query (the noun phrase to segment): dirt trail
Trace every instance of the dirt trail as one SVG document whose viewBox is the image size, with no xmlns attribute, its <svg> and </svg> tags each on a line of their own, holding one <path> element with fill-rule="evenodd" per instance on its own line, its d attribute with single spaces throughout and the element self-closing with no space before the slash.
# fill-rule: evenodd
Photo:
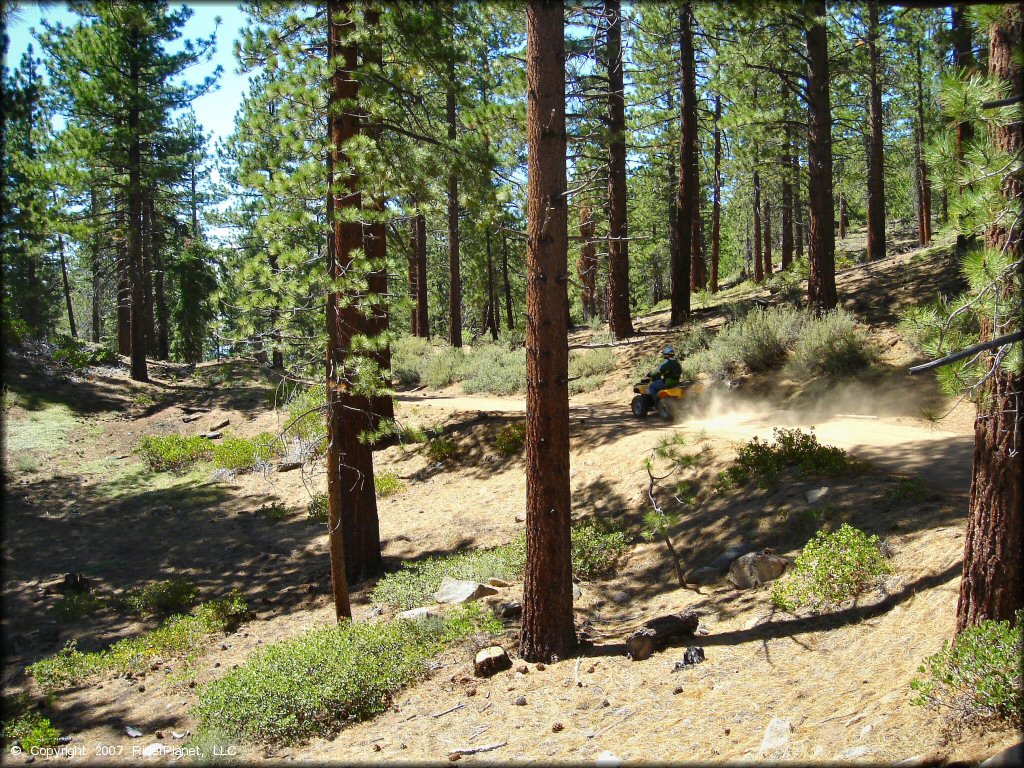
<svg viewBox="0 0 1024 768">
<path fill-rule="evenodd" d="M 813 416 L 781 408 L 730 407 L 717 401 L 710 413 L 681 421 L 677 425 L 697 430 L 702 429 L 715 436 L 742 442 L 755 437 L 771 439 L 773 427 L 813 429 L 822 444 L 837 446 L 890 472 L 912 475 L 941 490 L 966 493 L 970 486 L 974 441 L 973 434 L 958 433 L 922 425 L 924 421 L 902 417 L 884 417 L 854 413 Z M 411 394 L 396 398 L 405 403 L 456 412 L 472 412 L 525 413 L 525 399 L 463 396 L 439 397 Z M 570 401 L 570 412 L 574 414 L 593 413 L 611 414 L 621 409 L 623 420 L 656 429 L 668 426 L 652 415 L 646 422 L 636 422 L 629 414 L 625 403 L 609 401 L 583 403 Z"/>
</svg>

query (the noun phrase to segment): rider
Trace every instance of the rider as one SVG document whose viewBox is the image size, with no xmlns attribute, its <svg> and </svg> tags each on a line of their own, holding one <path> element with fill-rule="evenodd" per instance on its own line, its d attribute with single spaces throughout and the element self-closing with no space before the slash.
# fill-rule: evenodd
<svg viewBox="0 0 1024 768">
<path fill-rule="evenodd" d="M 670 345 L 664 348 L 662 352 L 663 361 L 657 370 L 651 372 L 650 376 L 652 380 L 647 389 L 648 395 L 656 404 L 659 392 L 664 389 L 678 384 L 682 374 L 681 364 L 675 359 L 676 355 L 674 348 Z"/>
</svg>

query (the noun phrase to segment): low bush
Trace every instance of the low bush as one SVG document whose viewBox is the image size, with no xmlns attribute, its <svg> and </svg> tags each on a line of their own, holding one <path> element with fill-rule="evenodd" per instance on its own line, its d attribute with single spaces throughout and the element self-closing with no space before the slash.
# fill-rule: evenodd
<svg viewBox="0 0 1024 768">
<path fill-rule="evenodd" d="M 465 354 L 463 360 L 463 388 L 466 393 L 482 393 L 501 396 L 513 395 L 526 389 L 526 354 L 523 348 L 513 348 L 497 343 L 478 345 Z"/>
<path fill-rule="evenodd" d="M 911 686 L 917 693 L 912 703 L 921 706 L 930 706 L 946 710 L 955 718 L 965 722 L 991 718 L 1005 718 L 1018 727 L 1024 720 L 1024 619 L 1024 611 L 1017 611 L 1013 622 L 988 620 L 967 628 L 957 637 L 955 646 L 947 642 L 940 653 L 927 657 L 917 673 L 927 676 L 912 680 Z"/>
<path fill-rule="evenodd" d="M 9 699 L 5 697 L 3 704 L 3 716 L 2 739 L 5 747 L 18 746 L 23 753 L 31 755 L 34 750 L 49 747 L 54 747 L 61 743 L 62 734 L 38 710 L 34 709 L 27 695 L 22 694 Z"/>
<path fill-rule="evenodd" d="M 54 618 L 59 622 L 67 622 L 75 619 L 93 615 L 106 608 L 106 601 L 90 594 L 78 594 L 73 593 L 61 596 L 52 607 Z"/>
<path fill-rule="evenodd" d="M 194 584 L 184 579 L 172 579 L 154 582 L 128 590 L 117 598 L 117 602 L 140 615 L 166 615 L 186 612 L 196 603 L 198 592 Z"/>
<path fill-rule="evenodd" d="M 54 362 L 65 364 L 73 369 L 78 370 L 94 365 L 111 365 L 116 363 L 118 359 L 115 351 L 108 346 L 86 342 L 70 336 L 62 336 L 55 340 L 56 347 L 53 353 Z"/>
<path fill-rule="evenodd" d="M 443 347 L 432 356 L 426 366 L 422 380 L 429 388 L 438 389 L 446 387 L 464 378 L 463 366 L 465 361 L 465 354 L 462 348 Z"/>
<path fill-rule="evenodd" d="M 526 433 L 526 426 L 525 421 L 508 423 L 500 428 L 495 438 L 495 446 L 499 453 L 506 456 L 511 456 L 520 451 L 523 447 L 525 443 Z"/>
<path fill-rule="evenodd" d="M 406 386 L 414 386 L 419 384 L 423 381 L 428 364 L 434 353 L 435 348 L 428 339 L 414 336 L 402 336 L 393 340 L 391 348 L 391 371 L 392 377 L 398 384 Z"/>
<path fill-rule="evenodd" d="M 197 436 L 173 435 L 148 435 L 143 437 L 136 450 L 153 471 L 171 471 L 180 472 L 198 461 L 210 458 L 213 451 L 212 443 L 207 439 Z"/>
<path fill-rule="evenodd" d="M 326 385 L 320 384 L 305 388 L 293 390 L 285 405 L 287 415 L 286 432 L 289 436 L 295 436 L 305 443 L 325 441 L 327 432 L 326 409 Z"/>
<path fill-rule="evenodd" d="M 526 539 L 524 533 L 508 544 L 486 549 L 465 551 L 439 557 L 431 557 L 404 563 L 400 569 L 381 578 L 371 594 L 371 601 L 403 610 L 433 603 L 433 596 L 446 576 L 457 579 L 484 581 L 491 577 L 506 579 L 519 578 L 526 570 Z M 609 571 L 629 546 L 624 533 L 591 520 L 572 527 L 572 553 L 573 573 L 579 577 L 589 578 Z"/>
<path fill-rule="evenodd" d="M 441 650 L 479 631 L 497 630 L 498 626 L 478 605 L 468 605 L 443 618 L 373 623 L 348 622 L 316 628 L 301 636 L 271 646 L 253 654 L 244 664 L 203 688 L 196 710 L 202 729 L 217 728 L 239 739 L 277 743 L 289 743 L 312 737 L 328 737 L 349 722 L 365 719 L 385 710 L 398 690 L 429 672 L 429 659 Z"/>
<path fill-rule="evenodd" d="M 795 561 L 793 568 L 774 586 L 771 599 L 774 605 L 784 610 L 791 611 L 804 606 L 814 609 L 832 608 L 864 591 L 879 577 L 893 570 L 881 550 L 878 538 L 844 523 L 834 532 L 820 531 L 804 548 Z"/>
<path fill-rule="evenodd" d="M 326 493 L 319 493 L 314 495 L 307 505 L 307 512 L 310 517 L 315 520 L 324 522 L 328 521 L 329 513 L 328 497 Z"/>
<path fill-rule="evenodd" d="M 570 353 L 568 364 L 569 382 L 569 394 L 573 395 L 594 390 L 603 384 L 607 377 L 616 370 L 618 362 L 617 355 L 612 348 L 588 350 L 575 350 Z"/>
<path fill-rule="evenodd" d="M 190 615 L 169 617 L 159 628 L 135 637 L 120 640 L 107 649 L 99 652 L 83 653 L 77 650 L 75 641 L 71 641 L 58 654 L 30 665 L 26 670 L 47 694 L 59 691 L 99 674 L 135 674 L 147 670 L 154 660 L 182 659 L 189 664 L 201 652 L 209 637 L 219 632 L 232 630 L 249 613 L 242 597 L 234 596 L 200 605 Z"/>
<path fill-rule="evenodd" d="M 813 375 L 824 375 L 838 377 L 850 374 L 867 367 L 874 360 L 874 353 L 865 336 L 851 316 L 840 309 L 804 323 L 793 349 L 792 363 L 797 370 Z"/>
<path fill-rule="evenodd" d="M 271 458 L 281 452 L 281 442 L 276 436 L 270 433 L 264 432 L 253 438 L 247 438 L 232 436 L 226 436 L 212 447 L 212 456 L 214 464 L 219 468 L 240 471 L 248 471 L 267 464 Z"/>
<path fill-rule="evenodd" d="M 760 485 L 767 487 L 777 482 L 782 471 L 788 467 L 795 467 L 799 473 L 806 475 L 840 475 L 858 472 L 865 468 L 865 463 L 851 456 L 843 449 L 819 444 L 813 430 L 806 434 L 799 429 L 774 428 L 773 433 L 773 442 L 762 441 L 756 436 L 740 450 L 734 465 L 727 470 L 735 481 L 742 481 L 751 476 L 757 479 Z"/>
<path fill-rule="evenodd" d="M 376 495 L 381 498 L 385 498 L 400 493 L 406 489 L 406 484 L 393 472 L 389 471 L 386 471 L 375 474 L 374 480 Z"/>
<path fill-rule="evenodd" d="M 457 448 L 456 443 L 450 438 L 443 436 L 439 436 L 429 440 L 426 444 L 426 455 L 431 462 L 442 462 L 451 458 L 455 455 Z"/>
</svg>

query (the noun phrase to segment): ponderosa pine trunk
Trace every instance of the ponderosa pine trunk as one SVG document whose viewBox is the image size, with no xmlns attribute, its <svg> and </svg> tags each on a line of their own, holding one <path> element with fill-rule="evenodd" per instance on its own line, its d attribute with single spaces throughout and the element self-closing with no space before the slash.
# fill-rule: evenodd
<svg viewBox="0 0 1024 768">
<path fill-rule="evenodd" d="M 447 200 L 448 230 L 449 280 L 449 340 L 452 347 L 462 347 L 462 289 L 460 255 L 459 211 L 458 192 L 458 176 L 453 170 L 448 173 Z M 457 108 L 455 86 L 455 68 L 454 52 L 448 63 L 446 97 L 447 136 L 453 151 L 457 133 Z M 454 158 L 450 157 L 448 161 L 454 164 Z"/>
<path fill-rule="evenodd" d="M 569 657 L 577 649 L 573 613 L 570 512 L 567 309 L 568 257 L 565 101 L 564 3 L 534 0 L 527 5 L 528 254 L 527 259 L 527 426 L 526 449 L 527 479 L 527 559 L 519 653 L 524 660 L 549 662 Z"/>
<path fill-rule="evenodd" d="M 148 381 L 146 354 L 146 309 L 143 267 L 143 211 L 142 167 L 141 150 L 141 117 L 136 98 L 132 99 L 127 118 L 129 141 L 128 166 L 128 200 L 129 204 L 128 239 L 128 279 L 131 298 L 130 315 L 130 377 L 136 381 Z M 134 55 L 128 61 L 129 81 L 137 94 L 141 89 L 139 57 Z M 135 52 L 139 50 L 138 30 L 134 26 L 130 32 Z"/>
<path fill-rule="evenodd" d="M 71 295 L 69 278 L 65 253 L 65 246 L 62 234 L 58 234 L 58 241 L 59 257 L 62 275 L 63 289 L 69 323 L 70 335 L 74 338 L 78 337 Z"/>
<path fill-rule="evenodd" d="M 581 239 L 580 255 L 577 266 L 581 289 L 581 298 L 585 320 L 589 320 L 597 315 L 597 290 L 596 275 L 598 266 L 597 251 L 593 240 L 596 230 L 596 224 L 593 218 L 591 208 L 585 204 L 581 207 L 579 228 Z"/>
<path fill-rule="evenodd" d="M 793 157 L 794 162 L 793 169 L 793 196 L 794 246 L 796 259 L 802 260 L 804 255 L 804 247 L 805 235 L 802 196 L 801 160 L 798 150 Z"/>
<path fill-rule="evenodd" d="M 878 5 L 877 0 L 869 0 L 867 9 L 869 18 L 867 41 L 869 60 L 869 110 L 870 134 L 867 164 L 867 255 L 869 260 L 884 259 L 886 252 L 886 236 L 883 128 L 882 89 L 880 79 L 880 56 L 878 48 L 878 40 L 880 33 Z"/>
<path fill-rule="evenodd" d="M 371 447 L 359 435 L 373 427 L 369 398 L 354 393 L 359 362 L 352 359 L 351 344 L 353 337 L 370 333 L 365 294 L 368 284 L 360 285 L 354 262 L 356 252 L 363 247 L 362 226 L 357 217 L 361 204 L 359 182 L 346 151 L 346 144 L 359 135 L 358 82 L 355 78 L 357 50 L 352 38 L 356 31 L 350 3 L 345 0 L 328 0 L 328 58 L 331 81 L 329 111 L 332 134 L 332 177 L 335 181 L 330 193 L 337 195 L 333 203 L 334 248 L 328 274 L 336 280 L 345 280 L 342 289 L 328 298 L 329 359 L 328 364 L 328 430 L 327 475 L 331 556 L 337 618 L 350 616 L 347 587 L 379 571 L 382 563 Z"/>
<path fill-rule="evenodd" d="M 148 355 L 154 358 L 158 357 L 157 344 L 155 301 L 154 291 L 153 226 L 153 208 L 151 204 L 152 190 L 148 190 L 144 195 L 142 203 L 143 270 L 145 305 L 145 322 L 146 350 Z"/>
<path fill-rule="evenodd" d="M 492 238 L 489 226 L 485 231 L 485 244 L 487 275 L 488 309 L 487 322 L 487 326 L 492 336 L 492 340 L 497 341 L 499 337 L 499 324 L 494 281 L 494 270 L 492 248 Z"/>
<path fill-rule="evenodd" d="M 421 213 L 416 215 L 416 254 L 417 266 L 416 270 L 417 284 L 417 331 L 419 336 L 423 338 L 430 338 L 429 315 L 427 248 L 427 232 L 425 215 Z"/>
<path fill-rule="evenodd" d="M 606 0 L 603 11 L 608 24 L 607 37 L 608 86 L 609 170 L 609 230 L 608 239 L 609 259 L 608 282 L 610 310 L 610 330 L 617 340 L 634 335 L 630 304 L 627 205 L 626 133 L 623 65 L 621 42 L 621 0 Z"/>
<path fill-rule="evenodd" d="M 502 262 L 503 282 L 506 313 L 507 330 L 513 330 L 514 324 L 511 289 L 509 272 L 508 253 L 507 238 L 504 232 L 502 234 Z"/>
<path fill-rule="evenodd" d="M 117 238 L 115 248 L 115 252 L 117 279 L 117 319 L 118 351 L 120 355 L 130 356 L 131 350 L 131 297 L 129 245 L 129 216 L 125 207 L 117 207 L 114 216 L 118 223 Z M 127 201 L 123 199 L 117 201 L 116 206 L 125 206 Z"/>
<path fill-rule="evenodd" d="M 90 215 L 92 230 L 90 241 L 91 295 L 91 327 L 93 343 L 99 343 L 101 336 L 101 257 L 99 215 L 99 209 L 95 189 L 90 189 Z"/>
<path fill-rule="evenodd" d="M 759 171 L 755 170 L 753 174 L 753 256 L 754 280 L 757 284 L 764 280 L 763 263 L 762 224 L 761 215 L 761 188 Z"/>
<path fill-rule="evenodd" d="M 840 240 L 846 239 L 847 229 L 849 225 L 849 217 L 847 201 L 845 194 L 842 190 L 839 194 L 838 209 L 838 236 Z"/>
<path fill-rule="evenodd" d="M 763 265 L 765 278 L 770 277 L 773 273 L 772 246 L 771 215 L 770 196 L 766 195 L 764 198 L 764 260 Z"/>
<path fill-rule="evenodd" d="M 807 21 L 806 38 L 808 83 L 807 88 L 808 97 L 809 191 L 809 264 L 808 303 L 819 313 L 834 309 L 838 303 L 835 281 L 835 252 L 834 205 L 832 175 L 832 127 L 826 21 L 827 10 L 825 0 L 818 0 L 809 4 L 812 15 Z"/>
<path fill-rule="evenodd" d="M 691 310 L 691 273 L 695 244 L 695 219 L 699 192 L 697 142 L 697 105 L 695 60 L 693 36 L 694 19 L 690 3 L 683 3 L 679 12 L 681 107 L 679 181 L 679 200 L 676 227 L 679 246 L 679 258 L 672 264 L 671 271 L 672 276 L 670 325 L 679 325 L 689 318 Z"/>
<path fill-rule="evenodd" d="M 417 320 L 418 316 L 417 281 L 417 231 L 416 218 L 412 216 L 409 220 L 410 230 L 410 247 L 407 259 L 408 273 L 408 287 L 410 302 L 410 335 L 419 336 Z"/>
<path fill-rule="evenodd" d="M 721 187 L 721 162 L 722 156 L 720 123 L 722 116 L 721 96 L 716 93 L 715 102 L 714 154 L 714 173 L 712 219 L 711 287 L 711 293 L 718 293 L 718 275 L 720 256 Z"/>
<path fill-rule="evenodd" d="M 678 226 L 679 202 L 678 153 L 670 153 L 668 160 L 668 186 L 667 217 L 669 233 L 669 266 L 676 264 L 680 257 L 680 247 Z M 656 304 L 662 300 L 663 287 L 663 269 L 660 263 L 651 265 L 655 268 L 655 294 L 653 299 Z M 668 111 L 671 115 L 674 105 L 673 90 L 670 86 L 666 93 Z"/>
<path fill-rule="evenodd" d="M 163 254 L 165 244 L 160 229 L 157 225 L 158 220 L 155 203 L 152 197 L 147 201 L 150 208 L 149 216 L 153 229 L 151 234 L 152 242 L 154 275 L 153 273 L 156 330 L 156 357 L 161 360 L 168 360 L 170 356 L 169 341 L 169 312 L 166 300 L 165 274 Z"/>
<path fill-rule="evenodd" d="M 970 24 L 963 6 L 954 5 L 951 9 L 951 33 L 954 65 L 958 68 L 967 70 L 968 74 L 972 73 L 976 68 L 976 63 L 974 59 L 972 35 Z M 956 123 L 956 156 L 959 164 L 963 166 L 966 144 L 974 137 L 974 127 L 969 121 Z"/>
<path fill-rule="evenodd" d="M 1024 380 L 1008 362 L 996 369 L 997 349 L 983 354 L 990 371 L 975 422 L 975 450 L 962 578 L 957 613 L 957 636 L 968 627 L 987 619 L 1013 621 L 1015 612 L 1024 606 L 1024 562 L 1020 557 L 1024 542 Z M 1019 97 L 1024 93 L 1024 71 L 1017 56 L 1024 45 L 1024 12 L 1019 5 L 1006 5 L 1003 18 L 990 26 L 989 77 L 1007 83 L 1010 93 Z M 1024 199 L 1024 181 L 1018 172 L 1010 172 L 1003 181 L 1003 195 L 1017 216 L 991 223 L 986 233 L 986 246 L 991 249 L 1005 249 L 1019 261 L 1024 255 L 1024 232 L 1019 215 Z M 998 314 L 999 327 L 990 316 L 982 322 L 981 341 L 989 340 L 1019 328 L 1020 319 L 1012 314 L 1019 305 L 1022 290 L 1020 274 L 1009 273 L 997 288 L 1002 311 Z M 990 142 L 997 151 L 1020 155 L 1024 148 L 1024 122 L 989 125 Z"/>
<path fill-rule="evenodd" d="M 783 161 L 783 172 L 781 186 L 781 237 L 780 248 L 781 252 L 780 263 L 780 270 L 784 271 L 791 266 L 793 258 L 793 191 L 791 179 L 792 150 L 789 138 L 789 129 L 787 120 L 787 132 L 785 154 Z"/>
<path fill-rule="evenodd" d="M 921 46 L 917 46 L 916 50 L 917 120 L 915 150 L 918 169 L 917 180 L 919 245 L 926 245 L 930 243 L 932 237 L 931 222 L 931 192 L 928 177 L 928 170 L 923 149 L 926 139 L 924 116 L 923 74 Z"/>
</svg>

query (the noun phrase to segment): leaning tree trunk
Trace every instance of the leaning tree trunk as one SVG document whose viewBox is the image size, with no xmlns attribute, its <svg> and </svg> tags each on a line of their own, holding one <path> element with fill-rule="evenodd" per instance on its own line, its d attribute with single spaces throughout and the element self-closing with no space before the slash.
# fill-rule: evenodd
<svg viewBox="0 0 1024 768">
<path fill-rule="evenodd" d="M 1024 562 L 1019 555 L 1024 545 L 1024 380 L 1008 361 L 996 367 L 1000 357 L 994 351 L 984 354 L 989 373 L 975 422 L 975 449 L 963 570 L 957 613 L 957 633 L 986 619 L 1013 620 L 1015 612 L 1024 606 Z M 1024 46 L 1024 11 L 1019 5 L 1006 7 L 1004 18 L 990 27 L 989 76 L 1009 84 L 1010 93 L 1020 98 L 1024 91 L 1024 72 L 1016 55 Z M 1014 216 L 991 224 L 986 233 L 986 246 L 992 249 L 1005 249 L 1019 261 L 1024 255 L 1024 230 L 1019 216 L 1024 199 L 1024 177 L 1013 171 L 1003 179 L 1003 193 Z M 982 323 L 981 341 L 989 340 L 1019 328 L 1019 310 L 1022 288 L 1019 270 L 1002 276 L 996 287 L 999 311 Z M 991 144 L 999 151 L 1020 156 L 1024 149 L 1024 122 L 991 125 L 989 129 Z"/>
<path fill-rule="evenodd" d="M 598 264 L 596 247 L 593 241 L 596 229 L 596 224 L 593 218 L 591 208 L 585 204 L 581 207 L 579 228 L 582 243 L 577 267 L 581 288 L 581 296 L 583 307 L 584 316 L 587 321 L 597 315 L 597 307 L 596 275 Z"/>
<path fill-rule="evenodd" d="M 759 171 L 755 170 L 753 176 L 754 191 L 753 196 L 753 243 L 754 277 L 755 283 L 760 283 L 764 280 L 763 265 L 762 227 L 761 212 L 761 188 Z"/>
<path fill-rule="evenodd" d="M 877 0 L 869 0 L 868 7 L 869 22 L 868 27 L 869 81 L 869 119 L 871 127 L 867 167 L 867 253 L 869 261 L 885 258 L 886 248 L 884 161 L 882 95 L 880 76 L 880 55 L 878 50 L 879 20 Z"/>
<path fill-rule="evenodd" d="M 718 293 L 718 275 L 720 256 L 721 189 L 721 134 L 720 123 L 722 116 L 721 96 L 716 93 L 715 102 L 714 155 L 714 175 L 712 221 L 711 287 L 711 293 Z"/>
<path fill-rule="evenodd" d="M 627 206 L 626 132 L 623 65 L 621 45 L 621 0 L 605 0 L 605 16 L 608 21 L 607 39 L 609 131 L 610 135 L 609 150 L 609 299 L 611 306 L 610 329 L 615 338 L 622 339 L 634 335 L 630 306 Z"/>
<path fill-rule="evenodd" d="M 520 653 L 525 660 L 547 662 L 568 657 L 576 649 L 571 574 L 568 385 L 568 356 L 567 331 L 568 232 L 566 190 L 565 69 L 563 3 L 534 1 L 527 4 L 528 261 L 527 266 L 527 557 Z"/>
<path fill-rule="evenodd" d="M 328 54 L 332 72 L 329 112 L 331 116 L 333 178 L 341 177 L 341 196 L 332 201 L 335 212 L 347 214 L 335 216 L 333 257 L 328 272 L 333 279 L 344 281 L 341 290 L 328 298 L 329 359 L 328 364 L 328 445 L 327 464 L 329 524 L 337 617 L 342 619 L 348 606 L 347 586 L 378 572 L 382 563 L 370 443 L 360 439 L 362 433 L 372 427 L 369 398 L 353 393 L 360 361 L 352 356 L 352 338 L 370 333 L 370 326 L 366 313 L 366 283 L 361 285 L 354 254 L 364 245 L 357 213 L 362 204 L 357 178 L 345 150 L 347 143 L 359 135 L 358 82 L 353 75 L 357 66 L 357 50 L 351 38 L 356 32 L 350 4 L 344 0 L 328 0 Z"/>
<path fill-rule="evenodd" d="M 58 244 L 64 294 L 69 323 L 70 335 L 74 338 L 78 337 L 70 288 L 70 284 L 65 253 L 65 246 L 62 234 L 58 234 Z"/>
<path fill-rule="evenodd" d="M 834 309 L 838 303 L 835 281 L 835 243 L 832 165 L 831 109 L 829 86 L 829 68 L 826 22 L 827 9 L 824 0 L 809 3 L 814 17 L 809 19 L 806 34 L 808 85 L 809 199 L 809 267 L 808 296 L 809 304 L 819 313 Z"/>
<path fill-rule="evenodd" d="M 670 325 L 680 324 L 689 318 L 691 309 L 691 293 L 690 286 L 694 246 L 699 244 L 694 236 L 694 218 L 697 214 L 697 202 L 699 193 L 697 139 L 697 106 L 695 56 L 694 49 L 694 21 L 692 9 L 689 3 L 684 3 L 679 12 L 681 103 L 680 177 L 677 222 L 677 235 L 679 243 L 679 258 L 672 265 L 672 274 Z"/>
</svg>

